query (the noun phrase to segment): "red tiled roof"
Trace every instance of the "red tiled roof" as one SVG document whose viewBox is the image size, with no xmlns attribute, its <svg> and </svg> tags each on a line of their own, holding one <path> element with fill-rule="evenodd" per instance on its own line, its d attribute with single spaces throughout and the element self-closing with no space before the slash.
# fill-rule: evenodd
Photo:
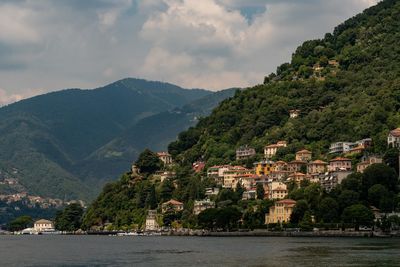
<svg viewBox="0 0 400 267">
<path fill-rule="evenodd" d="M 283 200 L 278 201 L 275 203 L 284 204 L 296 204 L 296 201 L 291 199 L 285 199 Z"/>
<path fill-rule="evenodd" d="M 172 199 L 168 201 L 163 203 L 164 204 L 180 205 L 183 205 L 183 203 L 173 199 Z"/>
<path fill-rule="evenodd" d="M 298 164 L 296 163 L 301 164 L 307 164 L 305 163 L 307 162 L 298 160 L 294 160 L 288 163 L 291 164 Z"/>
<path fill-rule="evenodd" d="M 324 165 L 328 163 L 321 160 L 316 160 L 310 163 L 313 164 L 315 164 Z"/>
<path fill-rule="evenodd" d="M 312 152 L 308 150 L 304 149 L 299 151 L 295 154 L 301 154 L 299 153 L 306 154 L 304 153 L 311 154 L 312 154 Z"/>
<path fill-rule="evenodd" d="M 350 161 L 352 160 L 348 158 L 338 157 L 336 158 L 333 159 L 329 161 L 331 162 L 338 161 Z"/>
<path fill-rule="evenodd" d="M 400 137 L 400 128 L 397 128 L 391 131 L 390 132 L 391 135 L 395 137 Z"/>
</svg>

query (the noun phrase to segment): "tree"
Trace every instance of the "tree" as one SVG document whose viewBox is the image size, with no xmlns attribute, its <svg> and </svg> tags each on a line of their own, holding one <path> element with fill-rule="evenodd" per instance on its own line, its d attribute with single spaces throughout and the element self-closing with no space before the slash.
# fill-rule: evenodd
<svg viewBox="0 0 400 267">
<path fill-rule="evenodd" d="M 207 209 L 199 213 L 198 218 L 198 223 L 201 228 L 206 229 L 214 229 L 215 227 L 217 215 L 219 211 L 219 210 L 215 208 L 210 208 L 212 209 Z"/>
<path fill-rule="evenodd" d="M 290 220 L 293 223 L 297 224 L 303 219 L 304 215 L 308 210 L 309 212 L 309 206 L 306 200 L 298 200 L 292 212 Z"/>
<path fill-rule="evenodd" d="M 330 197 L 325 197 L 321 202 L 319 205 L 318 210 L 318 217 L 325 223 L 331 223 L 338 219 L 338 214 L 339 206 L 336 200 Z"/>
<path fill-rule="evenodd" d="M 304 231 L 308 231 L 312 230 L 312 220 L 311 213 L 308 211 L 306 211 L 304 215 L 299 224 L 300 228 Z"/>
<path fill-rule="evenodd" d="M 257 199 L 261 199 L 262 200 L 264 199 L 265 191 L 263 185 L 260 183 L 258 183 L 256 187 L 256 191 Z"/>
<path fill-rule="evenodd" d="M 8 230 L 11 231 L 20 231 L 33 225 L 33 221 L 31 217 L 29 216 L 20 216 L 15 219 L 8 224 Z"/>
<path fill-rule="evenodd" d="M 341 192 L 342 193 L 338 196 L 338 200 L 340 208 L 343 209 L 347 207 L 358 203 L 359 201 L 359 193 L 356 192 L 351 190 L 345 190 Z"/>
<path fill-rule="evenodd" d="M 241 218 L 242 214 L 238 209 L 238 208 L 234 207 L 230 206 L 232 207 L 227 207 L 219 209 L 219 210 L 216 217 L 216 226 L 217 228 L 221 228 L 225 230 L 229 230 L 238 226 L 238 223 Z"/>
<path fill-rule="evenodd" d="M 139 168 L 142 173 L 152 174 L 159 170 L 163 168 L 163 162 L 158 158 L 157 154 L 153 152 L 148 149 L 145 149 L 139 156 L 137 161 L 136 162 L 137 167 Z"/>
<path fill-rule="evenodd" d="M 368 200 L 370 204 L 376 207 L 380 207 L 381 200 L 385 197 L 388 197 L 389 193 L 388 191 L 383 185 L 379 184 L 376 184 L 369 188 L 368 193 Z"/>
<path fill-rule="evenodd" d="M 64 208 L 64 210 L 57 213 L 55 220 L 55 228 L 61 231 L 74 231 L 79 230 L 81 226 L 83 213 L 83 209 L 80 204 L 74 203 L 73 203 Z"/>
<path fill-rule="evenodd" d="M 399 173 L 399 150 L 396 148 L 391 148 L 387 149 L 384 155 L 383 159 L 386 164 L 396 170 L 397 173 Z"/>
<path fill-rule="evenodd" d="M 154 184 L 153 183 L 150 187 L 149 192 L 148 191 L 145 203 L 145 206 L 150 209 L 155 209 L 157 206 L 157 202 L 155 188 Z"/>
<path fill-rule="evenodd" d="M 361 226 L 369 226 L 373 225 L 374 217 L 372 211 L 365 206 L 361 204 L 356 204 L 346 208 L 343 212 L 342 217 L 343 221 L 347 223 L 351 223 L 355 225 L 356 230 L 358 230 L 360 225 Z"/>
<path fill-rule="evenodd" d="M 161 187 L 160 197 L 162 202 L 164 202 L 169 200 L 172 198 L 172 194 L 174 189 L 174 186 L 171 180 L 169 179 L 165 179 L 162 184 Z"/>
<path fill-rule="evenodd" d="M 351 174 L 342 181 L 341 186 L 343 190 L 352 190 L 358 192 L 360 192 L 362 188 L 362 180 L 363 174 L 357 172 Z"/>
<path fill-rule="evenodd" d="M 236 185 L 236 189 L 235 192 L 237 196 L 238 201 L 239 200 L 242 199 L 242 196 L 245 190 L 240 183 L 239 181 Z"/>
<path fill-rule="evenodd" d="M 365 199 L 368 194 L 368 189 L 376 184 L 380 184 L 387 188 L 388 191 L 397 192 L 398 188 L 397 189 L 398 183 L 398 178 L 396 173 L 394 169 L 390 167 L 385 164 L 374 164 L 365 169 L 363 174 L 362 185 L 363 189 L 363 193 L 365 197 Z"/>
</svg>

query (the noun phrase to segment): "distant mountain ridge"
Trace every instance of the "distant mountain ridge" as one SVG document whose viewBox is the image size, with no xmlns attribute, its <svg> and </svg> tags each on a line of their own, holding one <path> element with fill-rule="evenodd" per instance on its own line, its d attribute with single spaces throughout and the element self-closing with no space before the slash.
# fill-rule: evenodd
<svg viewBox="0 0 400 267">
<path fill-rule="evenodd" d="M 87 164 L 82 164 L 98 150 L 143 120 L 160 113 L 176 109 L 213 93 L 209 91 L 200 89 L 185 89 L 172 84 L 129 78 L 115 82 L 103 87 L 89 90 L 75 89 L 68 89 L 34 97 L 0 108 L 0 166 L 5 166 L 9 169 L 16 169 L 18 173 L 17 177 L 24 186 L 32 193 L 45 196 L 71 199 L 75 198 L 88 199 L 96 193 L 96 188 L 105 181 L 116 177 L 92 177 L 89 184 L 84 174 L 91 172 L 83 168 L 88 165 L 92 168 L 109 167 L 110 163 L 99 167 L 93 159 Z M 176 136 L 177 132 L 172 134 L 172 139 Z M 108 161 L 101 160 L 103 165 Z M 183 123 L 182 127 L 188 124 Z"/>
</svg>

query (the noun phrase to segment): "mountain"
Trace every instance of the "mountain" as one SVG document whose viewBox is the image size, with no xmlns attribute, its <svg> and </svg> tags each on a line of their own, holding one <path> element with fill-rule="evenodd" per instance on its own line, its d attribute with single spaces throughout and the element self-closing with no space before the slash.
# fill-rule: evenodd
<svg viewBox="0 0 400 267">
<path fill-rule="evenodd" d="M 295 151 L 306 148 L 312 151 L 315 159 L 329 160 L 328 150 L 330 142 L 351 141 L 371 137 L 374 145 L 367 152 L 382 155 L 390 150 L 396 164 L 398 152 L 387 148 L 387 135 L 389 130 L 400 126 L 400 1 L 385 0 L 338 26 L 322 39 L 306 41 L 293 53 L 291 62 L 280 65 L 276 72 L 266 76 L 264 84 L 236 92 L 234 96 L 221 102 L 209 116 L 199 119 L 197 125 L 179 134 L 178 139 L 169 145 L 169 151 L 177 163 L 174 180 L 166 179 L 161 183 L 154 175 L 144 174 L 140 177 L 134 173 L 126 173 L 116 182 L 107 184 L 102 192 L 88 209 L 83 221 L 83 227 L 101 229 L 106 223 L 112 229 L 143 225 L 147 209 L 156 209 L 164 201 L 173 198 L 184 203 L 184 210 L 179 212 L 167 211 L 164 222 L 170 225 L 172 221 L 185 227 L 199 227 L 198 221 L 203 221 L 207 228 L 227 229 L 238 226 L 239 219 L 249 228 L 264 226 L 266 213 L 273 202 L 266 200 L 241 201 L 243 189 L 238 186 L 235 191 L 222 188 L 217 196 L 212 196 L 219 207 L 197 216 L 193 215 L 193 201 L 205 198 L 206 188 L 216 186 L 214 179 L 206 177 L 205 172 L 194 173 L 191 163 L 203 159 L 208 167 L 215 164 L 245 164 L 235 160 L 235 150 L 242 145 L 248 145 L 255 148 L 258 157 L 262 157 L 264 146 L 282 140 L 287 141 L 288 146 L 280 151 L 275 159 L 293 160 Z M 296 208 L 297 223 L 304 229 L 312 229 L 314 215 L 317 223 L 353 223 L 360 212 L 368 216 L 366 224 L 373 224 L 373 215 L 368 207 L 377 206 L 388 212 L 400 209 L 398 181 L 393 165 L 385 158 L 387 164 L 375 164 L 365 170 L 364 174 L 356 173 L 329 193 L 323 190 L 317 183 L 288 187 L 290 197 L 298 201 Z M 289 116 L 292 110 L 298 110 L 298 116 Z M 152 159 L 151 155 L 146 151 L 146 158 Z M 222 227 L 218 222 L 227 219 Z M 354 164 L 361 158 L 353 157 Z"/>
<path fill-rule="evenodd" d="M 169 143 L 177 137 L 178 133 L 196 124 L 198 119 L 211 113 L 212 109 L 222 101 L 234 95 L 237 89 L 231 88 L 207 95 L 188 104 L 182 107 L 163 112 L 144 118 L 125 130 L 117 137 L 95 151 L 79 164 L 75 167 L 78 174 L 86 179 L 91 180 L 91 184 L 97 181 L 103 181 L 112 180 L 129 167 L 132 162 L 136 159 L 140 152 L 146 148 L 150 148 L 156 151 L 166 150 Z"/>
<path fill-rule="evenodd" d="M 171 84 L 137 79 L 124 79 L 100 88 L 91 90 L 71 89 L 41 95 L 15 103 L 0 109 L 0 163 L 2 173 L 12 173 L 29 193 L 44 196 L 70 199 L 75 198 L 87 199 L 97 191 L 92 189 L 97 187 L 101 180 L 91 179 L 92 184 L 88 183 L 82 173 L 86 171 L 77 167 L 97 150 L 128 130 L 143 119 L 159 113 L 178 108 L 212 93 L 208 91 L 197 89 L 188 90 Z M 100 168 L 92 162 L 91 168 Z"/>
</svg>

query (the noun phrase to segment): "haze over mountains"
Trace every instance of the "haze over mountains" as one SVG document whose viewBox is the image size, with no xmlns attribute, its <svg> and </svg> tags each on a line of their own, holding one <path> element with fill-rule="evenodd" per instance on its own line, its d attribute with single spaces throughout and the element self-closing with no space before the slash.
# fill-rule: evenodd
<svg viewBox="0 0 400 267">
<path fill-rule="evenodd" d="M 3 173 L 12 173 L 31 194 L 69 199 L 90 199 L 107 180 L 112 180 L 127 168 L 141 150 L 147 147 L 157 150 L 164 149 L 169 142 L 175 139 L 177 134 L 195 123 L 197 116 L 206 115 L 222 100 L 233 95 L 234 89 L 214 93 L 200 89 L 187 90 L 171 84 L 129 78 L 92 90 L 70 89 L 38 96 L 15 103 L 0 109 L 0 168 Z M 6 191 L 11 189 L 1 188 Z"/>
</svg>

